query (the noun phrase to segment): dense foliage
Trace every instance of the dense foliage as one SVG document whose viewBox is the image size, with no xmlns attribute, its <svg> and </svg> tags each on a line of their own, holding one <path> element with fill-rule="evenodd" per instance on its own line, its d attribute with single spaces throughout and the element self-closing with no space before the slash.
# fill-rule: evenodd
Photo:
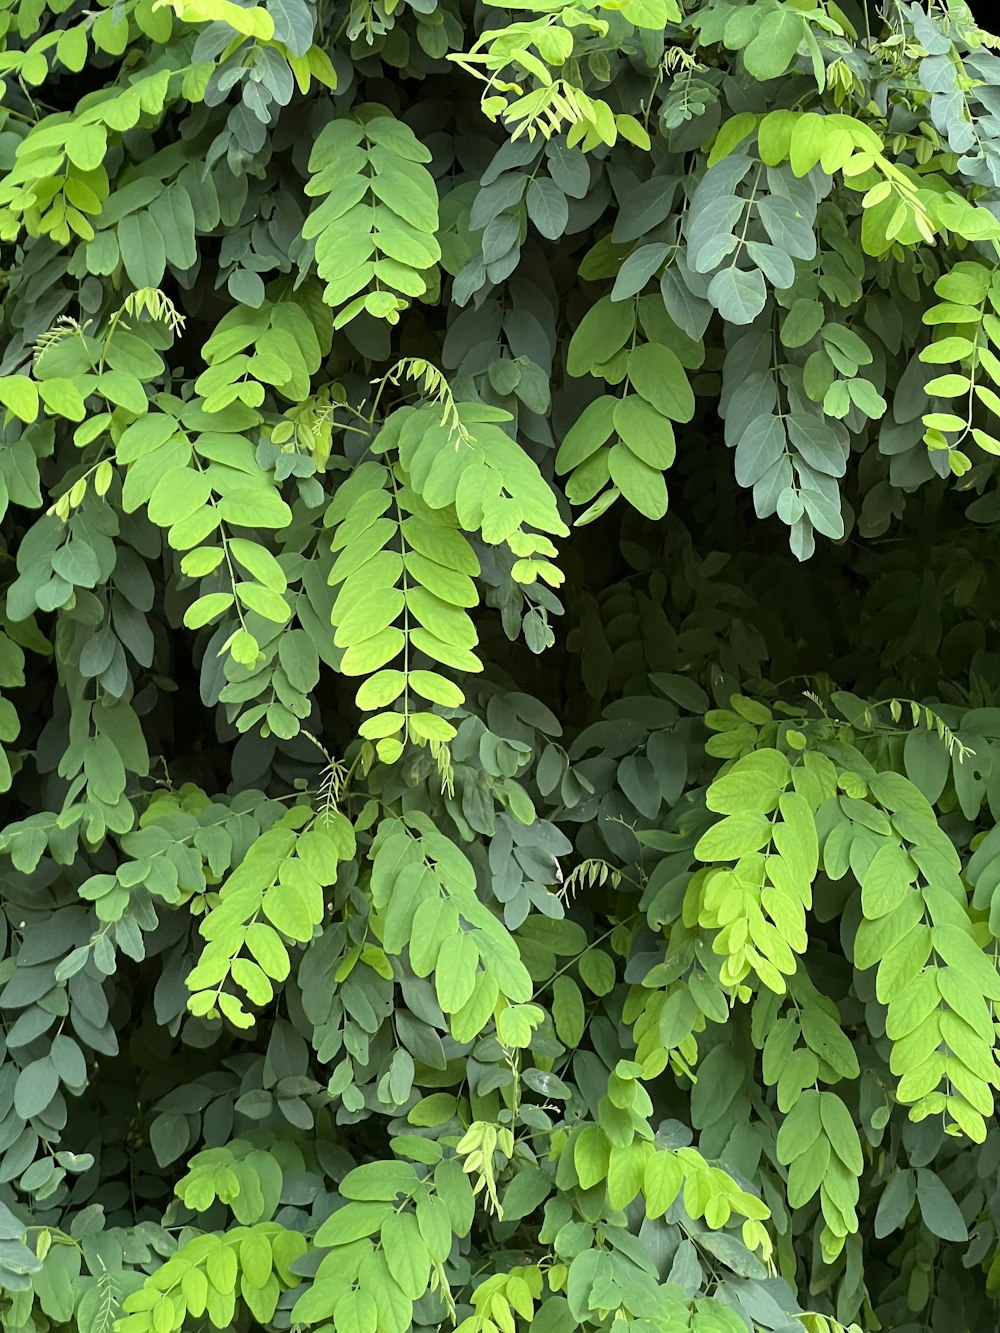
<svg viewBox="0 0 1000 1333">
<path fill-rule="evenodd" d="M 1000 715 L 1000 53 L 962 4 L 800 0 L 520 0 L 263 0 L 2 0 L 0 705 L 0 1322 L 5 1330 L 158 1333 L 219 1328 L 369 1333 L 458 1328 L 464 1333 L 694 1333 L 995 1330 L 999 1291 Z"/>
</svg>

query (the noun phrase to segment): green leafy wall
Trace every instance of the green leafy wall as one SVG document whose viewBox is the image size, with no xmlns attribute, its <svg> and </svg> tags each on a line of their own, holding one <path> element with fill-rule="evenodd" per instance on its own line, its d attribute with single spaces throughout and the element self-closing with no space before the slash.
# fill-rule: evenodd
<svg viewBox="0 0 1000 1333">
<path fill-rule="evenodd" d="M 101 0 L 3 0 L 0 119 L 0 1323 L 9 1333 L 404 1332 L 519 1333 L 993 1333 L 1000 1287 L 997 1006 L 1000 1001 L 1000 547 L 1000 46 L 959 3 L 869 5 L 829 0 L 529 0 L 503 8 L 466 0 Z"/>
</svg>

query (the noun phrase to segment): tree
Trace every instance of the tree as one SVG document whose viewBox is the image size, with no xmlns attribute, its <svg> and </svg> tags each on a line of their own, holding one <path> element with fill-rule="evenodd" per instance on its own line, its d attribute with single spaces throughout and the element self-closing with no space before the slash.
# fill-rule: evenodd
<svg viewBox="0 0 1000 1333">
<path fill-rule="evenodd" d="M 6 8 L 0 136 L 3 352 L 0 851 L 0 1322 L 6 1330 L 153 1333 L 213 1328 L 380 1333 L 458 1326 L 462 1333 L 693 1333 L 994 1330 L 1000 1281 L 996 1024 L 1000 987 L 1000 662 L 996 634 L 1000 346 L 1000 54 L 961 3 L 873 5 L 829 0 L 530 0 L 501 9 L 460 1 L 117 0 L 113 7 L 26 0 Z"/>
</svg>

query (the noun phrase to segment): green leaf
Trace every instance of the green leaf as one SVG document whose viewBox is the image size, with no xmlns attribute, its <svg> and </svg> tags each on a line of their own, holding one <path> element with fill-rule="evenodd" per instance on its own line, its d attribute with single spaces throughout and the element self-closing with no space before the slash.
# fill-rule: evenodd
<svg viewBox="0 0 1000 1333">
<path fill-rule="evenodd" d="M 890 1234 L 905 1224 L 915 1201 L 915 1173 L 910 1170 L 900 1170 L 891 1178 L 882 1193 L 876 1213 L 874 1227 L 875 1235 L 880 1238 Z"/>
<path fill-rule="evenodd" d="M 70 378 L 55 376 L 44 379 L 37 386 L 43 403 L 50 412 L 72 421 L 83 421 L 86 415 L 84 399 L 78 384 Z"/>
<path fill-rule="evenodd" d="M 235 584 L 235 591 L 240 601 L 244 606 L 271 621 L 283 625 L 290 619 L 291 611 L 284 599 L 276 592 L 259 584 L 243 582 Z"/>
<path fill-rule="evenodd" d="M 614 303 L 609 300 L 601 300 L 589 309 L 572 335 L 568 349 L 566 367 L 568 375 L 578 377 L 592 372 L 594 367 L 603 364 L 626 344 L 635 329 L 635 309 L 631 303 Z"/>
<path fill-rule="evenodd" d="M 531 181 L 526 191 L 525 200 L 529 217 L 542 235 L 551 240 L 557 240 L 564 232 L 568 223 L 569 213 L 566 197 L 562 190 L 549 178 L 542 176 Z"/>
<path fill-rule="evenodd" d="M 787 1165 L 797 1160 L 811 1150 L 824 1131 L 821 1115 L 820 1093 L 805 1091 L 786 1116 L 778 1132 L 777 1149 L 779 1161 Z"/>
<path fill-rule="evenodd" d="M 456 934 L 451 934 L 442 940 L 435 964 L 435 987 L 439 1004 L 446 1014 L 456 1013 L 471 997 L 475 983 L 476 971 L 479 961 L 479 951 L 471 934 L 461 931 Z"/>
<path fill-rule="evenodd" d="M 71 584 L 82 587 L 94 587 L 100 579 L 100 565 L 95 551 L 81 540 L 68 542 L 52 556 L 52 570 Z"/>
<path fill-rule="evenodd" d="M 946 1241 L 963 1242 L 968 1238 L 968 1231 L 963 1217 L 952 1195 L 938 1175 L 930 1170 L 921 1167 L 916 1173 L 916 1195 L 923 1221 L 932 1234 Z"/>
<path fill-rule="evenodd" d="M 116 235 L 123 263 L 129 279 L 136 288 L 159 288 L 167 264 L 163 237 L 147 211 L 128 213 L 119 223 Z"/>
<path fill-rule="evenodd" d="M 680 1163 L 672 1153 L 663 1150 L 652 1153 L 647 1157 L 644 1169 L 643 1189 L 648 1215 L 653 1218 L 661 1217 L 670 1207 L 680 1190 L 683 1175 Z"/>
<path fill-rule="evenodd" d="M 821 329 L 826 317 L 825 309 L 821 302 L 801 297 L 795 300 L 782 321 L 780 337 L 783 345 L 788 348 L 797 348 L 807 345 Z"/>
<path fill-rule="evenodd" d="M 169 527 L 189 517 L 207 504 L 211 493 L 211 488 L 207 477 L 187 467 L 177 467 L 166 472 L 156 483 L 149 500 L 147 512 L 151 521 L 162 527 Z"/>
<path fill-rule="evenodd" d="M 280 529 L 285 527 L 291 522 L 291 511 L 288 506 L 275 491 L 264 488 L 237 488 L 226 491 L 218 503 L 219 513 L 225 522 L 252 528 Z"/>
<path fill-rule="evenodd" d="M 14 1087 L 14 1107 L 18 1115 L 24 1120 L 28 1120 L 44 1111 L 55 1096 L 59 1085 L 59 1075 L 55 1065 L 49 1056 L 44 1056 L 23 1067 L 18 1074 Z"/>
<path fill-rule="evenodd" d="M 75 1317 L 80 1333 L 109 1333 L 120 1311 L 113 1292 L 107 1284 L 98 1281 L 85 1290 L 76 1309 Z"/>
<path fill-rule="evenodd" d="M 319 1323 L 333 1315 L 337 1302 L 345 1291 L 344 1280 L 335 1278 L 325 1278 L 311 1284 L 298 1298 L 293 1308 L 293 1319 L 308 1324 Z"/>
<path fill-rule="evenodd" d="M 594 454 L 610 437 L 615 426 L 614 417 L 622 402 L 610 396 L 603 396 L 588 404 L 564 437 L 556 457 L 555 465 L 557 472 L 562 473 L 572 470 Z"/>
<path fill-rule="evenodd" d="M 620 444 L 612 447 L 608 460 L 611 479 L 619 489 L 627 501 L 648 518 L 661 519 L 667 510 L 667 491 L 661 471 L 644 462 L 629 449 Z"/>
<path fill-rule="evenodd" d="M 611 1207 L 618 1209 L 626 1207 L 638 1194 L 644 1182 L 644 1166 L 647 1153 L 645 1144 L 634 1142 L 626 1145 L 616 1145 L 612 1147 L 607 1179 L 608 1199 Z"/>
<path fill-rule="evenodd" d="M 831 1146 L 828 1138 L 821 1134 L 804 1153 L 793 1161 L 789 1169 L 787 1191 L 789 1205 L 795 1208 L 803 1207 L 821 1188 L 829 1170 L 831 1159 Z"/>
<path fill-rule="evenodd" d="M 728 266 L 716 273 L 709 285 L 708 298 L 726 321 L 738 325 L 750 325 L 763 310 L 767 297 L 763 274 L 757 269 L 747 271 Z"/>
<path fill-rule="evenodd" d="M 267 10 L 274 23 L 274 38 L 286 45 L 293 56 L 304 56 L 309 50 L 313 41 L 314 19 L 304 0 L 267 0 Z"/>
<path fill-rule="evenodd" d="M 613 427 L 631 453 L 652 468 L 666 469 L 674 462 L 676 450 L 673 430 L 670 421 L 662 416 L 642 398 L 636 394 L 626 396 L 615 404 L 613 415 Z"/>
<path fill-rule="evenodd" d="M 528 1169 L 518 1173 L 507 1187 L 502 1200 L 502 1208 L 504 1219 L 508 1221 L 515 1221 L 529 1216 L 540 1206 L 552 1191 L 552 1181 L 539 1169 Z M 451 1233 L 449 1226 L 448 1237 L 450 1242 Z"/>
<path fill-rule="evenodd" d="M 824 1092 L 819 1095 L 823 1130 L 829 1139 L 835 1154 L 853 1175 L 860 1175 L 864 1166 L 864 1161 L 859 1137 L 854 1123 L 844 1103 L 836 1093 Z"/>
<path fill-rule="evenodd" d="M 274 593 L 283 594 L 287 587 L 287 580 L 280 564 L 266 548 L 259 544 L 240 537 L 232 537 L 228 544 L 229 553 L 252 577 Z"/>
<path fill-rule="evenodd" d="M 596 1125 L 588 1125 L 583 1128 L 575 1139 L 573 1151 L 573 1161 L 581 1187 L 587 1189 L 606 1178 L 610 1159 L 611 1145 L 600 1127 Z"/>
<path fill-rule="evenodd" d="M 393 1215 L 393 1207 L 390 1203 L 378 1201 L 350 1203 L 330 1215 L 317 1230 L 315 1238 L 316 1245 L 333 1247 L 346 1244 L 379 1231 L 386 1219 Z"/>
<path fill-rule="evenodd" d="M 770 842 L 772 834 L 772 824 L 763 813 L 741 812 L 726 817 L 715 824 L 698 840 L 694 853 L 698 859 L 706 862 L 732 860 L 759 850 Z"/>
<path fill-rule="evenodd" d="M 23 421 L 29 423 L 37 418 L 39 407 L 39 398 L 38 387 L 25 375 L 0 376 L 0 402 L 10 409 Z"/>
<path fill-rule="evenodd" d="M 97 388 L 109 401 L 125 408 L 136 415 L 142 415 L 147 411 L 148 405 L 146 392 L 139 378 L 123 370 L 107 370 L 98 377 Z"/>
<path fill-rule="evenodd" d="M 211 593 L 200 598 L 189 606 L 184 615 L 184 624 L 191 629 L 196 629 L 200 628 L 219 616 L 231 607 L 234 601 L 232 594 L 226 593 Z"/>
<path fill-rule="evenodd" d="M 744 52 L 744 61 L 747 71 L 754 80 L 764 81 L 774 79 L 785 73 L 794 59 L 805 33 L 805 26 L 802 16 L 793 10 L 783 7 L 765 15 L 757 33 Z"/>
<path fill-rule="evenodd" d="M 556 979 L 553 985 L 552 1004 L 552 1014 L 559 1039 L 570 1049 L 574 1049 L 580 1044 L 586 1021 L 586 1017 L 583 999 L 579 988 L 569 976 L 561 976 Z"/>
<path fill-rule="evenodd" d="M 879 848 L 865 872 L 862 885 L 862 910 L 867 918 L 874 919 L 884 916 L 899 906 L 916 877 L 915 867 L 902 849 L 890 844 Z"/>
<path fill-rule="evenodd" d="M 791 779 L 791 770 L 786 756 L 774 749 L 760 749 L 744 756 L 711 784 L 705 800 L 709 809 L 722 814 L 734 814 L 748 812 L 767 814 L 777 808 L 779 796 Z"/>
<path fill-rule="evenodd" d="M 375 1301 L 371 1295 L 359 1288 L 345 1292 L 336 1303 L 333 1313 L 335 1326 L 340 1333 L 375 1333 L 378 1321 L 378 1309 Z"/>
<path fill-rule="evenodd" d="M 694 413 L 694 395 L 681 362 L 673 351 L 659 343 L 647 343 L 633 348 L 628 357 L 628 377 L 635 391 L 661 415 L 679 422 L 690 422 Z"/>
<path fill-rule="evenodd" d="M 392 1213 L 383 1224 L 381 1230 L 382 1247 L 390 1273 L 404 1295 L 413 1300 L 419 1299 L 427 1288 L 429 1280 L 429 1256 L 426 1245 L 420 1233 L 416 1218 L 411 1212 Z"/>
<path fill-rule="evenodd" d="M 349 1172 L 339 1186 L 339 1191 L 345 1198 L 357 1200 L 377 1200 L 392 1201 L 400 1194 L 410 1195 L 415 1191 L 418 1181 L 414 1168 L 408 1163 L 388 1161 L 376 1161 L 358 1167 Z"/>
<path fill-rule="evenodd" d="M 295 883 L 283 883 L 270 891 L 264 899 L 263 910 L 268 919 L 274 927 L 293 940 L 305 942 L 312 938 L 314 927 L 316 923 L 305 896 Z"/>
</svg>

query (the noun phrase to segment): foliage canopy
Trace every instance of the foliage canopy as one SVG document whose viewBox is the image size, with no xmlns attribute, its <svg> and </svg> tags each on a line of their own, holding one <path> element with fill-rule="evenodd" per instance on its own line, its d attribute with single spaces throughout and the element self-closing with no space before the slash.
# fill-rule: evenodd
<svg viewBox="0 0 1000 1333">
<path fill-rule="evenodd" d="M 677 0 L 263 0 L 3 0 L 1 139 L 0 624 L 0 1326 L 29 1333 L 177 1333 L 180 1328 L 381 1333 L 458 1327 L 462 1333 L 819 1333 L 996 1329 L 999 1290 L 1000 676 L 995 600 L 1000 558 L 1000 47 L 959 3 Z"/>
</svg>

